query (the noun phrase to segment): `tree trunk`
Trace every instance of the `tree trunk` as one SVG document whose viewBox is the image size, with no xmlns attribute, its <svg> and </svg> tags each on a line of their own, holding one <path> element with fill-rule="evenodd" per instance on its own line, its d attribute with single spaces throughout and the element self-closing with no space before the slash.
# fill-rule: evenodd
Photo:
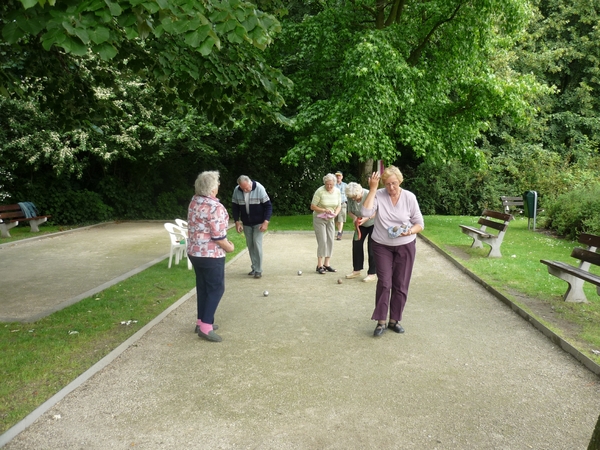
<svg viewBox="0 0 600 450">
<path fill-rule="evenodd" d="M 372 158 L 370 158 L 365 161 L 359 164 L 359 178 L 361 186 L 366 189 L 369 189 L 368 178 L 372 174 L 373 170 L 373 166 L 374 162 Z"/>
<path fill-rule="evenodd" d="M 595 427 L 592 437 L 587 450 L 600 450 L 600 415 L 599 417 Z"/>
</svg>

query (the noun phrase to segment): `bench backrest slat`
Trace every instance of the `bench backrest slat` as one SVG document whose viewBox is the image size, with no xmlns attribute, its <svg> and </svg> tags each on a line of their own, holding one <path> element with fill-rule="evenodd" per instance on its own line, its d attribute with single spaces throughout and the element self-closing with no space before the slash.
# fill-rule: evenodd
<svg viewBox="0 0 600 450">
<path fill-rule="evenodd" d="M 482 217 L 478 221 L 479 224 L 488 227 L 495 229 L 501 232 L 506 231 L 508 224 L 507 222 L 503 223 L 498 222 L 490 220 L 487 219 Z"/>
<path fill-rule="evenodd" d="M 512 205 L 523 205 L 524 203 L 523 197 L 519 196 L 513 196 L 515 197 L 507 196 L 502 196 L 501 199 L 503 203 L 503 204 Z"/>
<path fill-rule="evenodd" d="M 589 250 L 578 247 L 573 249 L 571 256 L 582 261 L 583 262 L 587 262 L 596 265 L 600 266 L 600 254 Z"/>
<path fill-rule="evenodd" d="M 7 212 L 23 212 L 18 204 L 14 204 L 12 205 L 0 205 L 0 213 Z"/>
<path fill-rule="evenodd" d="M 585 245 L 593 247 L 600 247 L 600 236 L 593 235 L 584 233 L 581 233 L 579 239 L 579 243 L 585 244 Z"/>
<path fill-rule="evenodd" d="M 495 211 L 487 209 L 483 211 L 482 216 L 485 216 L 494 218 L 499 220 L 508 221 L 506 222 L 513 220 L 514 218 L 515 217 L 510 214 L 508 214 Z"/>
</svg>

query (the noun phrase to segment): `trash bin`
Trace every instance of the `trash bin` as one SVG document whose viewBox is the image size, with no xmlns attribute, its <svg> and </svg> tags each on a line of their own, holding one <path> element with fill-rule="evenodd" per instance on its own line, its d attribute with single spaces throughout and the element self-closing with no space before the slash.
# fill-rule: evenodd
<svg viewBox="0 0 600 450">
<path fill-rule="evenodd" d="M 526 191 L 523 195 L 523 208 L 524 216 L 528 218 L 528 230 L 530 227 L 530 222 L 533 218 L 533 230 L 535 231 L 536 224 L 537 208 L 537 191 Z"/>
</svg>

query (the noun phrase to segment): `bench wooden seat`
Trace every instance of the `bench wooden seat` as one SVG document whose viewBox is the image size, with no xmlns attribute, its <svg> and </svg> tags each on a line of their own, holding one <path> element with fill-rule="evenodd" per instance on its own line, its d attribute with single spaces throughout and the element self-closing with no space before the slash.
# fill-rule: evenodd
<svg viewBox="0 0 600 450">
<path fill-rule="evenodd" d="M 559 261 L 541 260 L 539 261 L 548 266 L 548 273 L 567 282 L 569 286 L 563 297 L 566 302 L 588 302 L 583 289 L 584 282 L 589 282 L 596 286 L 598 295 L 600 295 L 600 276 L 590 273 L 589 270 L 592 265 L 600 266 L 600 254 L 596 252 L 600 246 L 600 236 L 588 234 L 581 234 L 579 238 L 578 242 L 587 246 L 587 248 L 575 247 L 570 255 L 580 261 L 579 266 L 573 266 L 567 263 Z"/>
<path fill-rule="evenodd" d="M 482 248 L 484 243 L 490 246 L 490 251 L 487 256 L 490 257 L 501 257 L 500 247 L 509 223 L 514 218 L 511 214 L 507 214 L 491 210 L 484 210 L 478 221 L 479 228 L 463 225 L 459 225 L 462 232 L 470 236 L 474 240 L 470 248 Z M 497 230 L 498 234 L 493 234 L 488 231 L 488 227 Z"/>
<path fill-rule="evenodd" d="M 49 215 L 42 216 L 38 215 L 27 218 L 19 204 L 14 204 L 12 205 L 0 205 L 0 237 L 5 238 L 9 238 L 10 236 L 9 230 L 17 225 L 21 222 L 28 221 L 30 225 L 30 232 L 39 232 L 39 225 L 47 221 L 51 216 Z M 33 210 L 37 212 L 34 205 L 32 203 Z"/>
</svg>

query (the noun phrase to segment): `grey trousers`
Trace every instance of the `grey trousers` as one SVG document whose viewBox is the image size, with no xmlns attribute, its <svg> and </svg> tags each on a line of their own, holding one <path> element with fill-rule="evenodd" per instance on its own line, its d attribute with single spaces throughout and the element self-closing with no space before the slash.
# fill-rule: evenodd
<svg viewBox="0 0 600 450">
<path fill-rule="evenodd" d="M 334 236 L 335 230 L 334 219 L 322 219 L 313 215 L 313 226 L 314 228 L 318 246 L 317 251 L 317 257 L 331 257 L 333 252 Z"/>
<path fill-rule="evenodd" d="M 263 232 L 260 231 L 260 224 L 251 226 L 245 225 L 244 224 L 243 229 L 250 258 L 251 260 L 251 269 L 255 272 L 261 274 L 263 270 L 262 265 L 262 252 Z"/>
</svg>

